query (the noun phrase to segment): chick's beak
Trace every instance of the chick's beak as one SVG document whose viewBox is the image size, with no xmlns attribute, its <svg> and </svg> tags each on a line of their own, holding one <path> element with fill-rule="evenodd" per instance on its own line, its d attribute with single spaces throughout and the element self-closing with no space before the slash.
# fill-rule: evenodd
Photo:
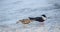
<svg viewBox="0 0 60 32">
<path fill-rule="evenodd" d="M 16 24 L 20 23 L 18 22 L 17 20 Z"/>
</svg>

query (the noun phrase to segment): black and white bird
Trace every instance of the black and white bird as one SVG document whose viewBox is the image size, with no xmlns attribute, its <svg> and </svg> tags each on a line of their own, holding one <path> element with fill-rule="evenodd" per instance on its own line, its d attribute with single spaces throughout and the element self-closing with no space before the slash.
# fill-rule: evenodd
<svg viewBox="0 0 60 32">
<path fill-rule="evenodd" d="M 44 22 L 47 18 L 45 14 L 44 14 L 42 15 L 40 16 L 42 17 L 36 17 L 32 18 L 34 17 L 29 17 L 30 20 L 32 20 L 40 22 Z"/>
</svg>

